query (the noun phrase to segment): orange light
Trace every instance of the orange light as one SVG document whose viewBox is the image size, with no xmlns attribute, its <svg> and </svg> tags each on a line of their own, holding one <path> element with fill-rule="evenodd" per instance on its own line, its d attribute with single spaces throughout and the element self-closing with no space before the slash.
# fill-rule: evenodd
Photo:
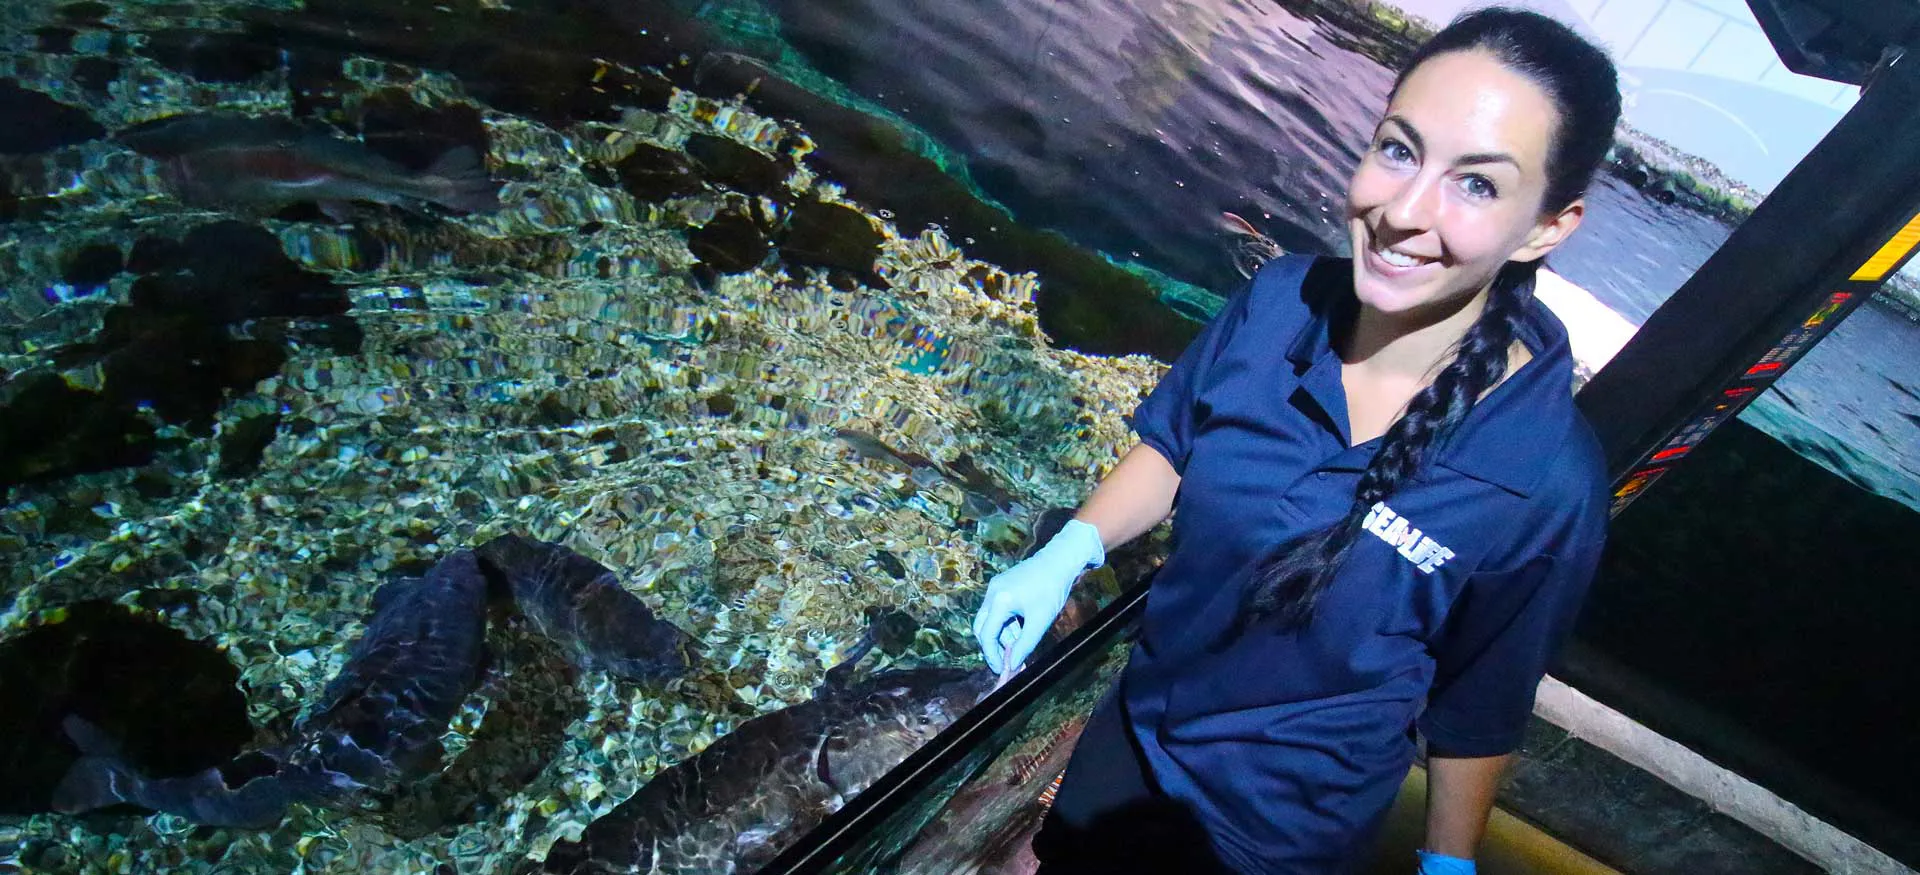
<svg viewBox="0 0 1920 875">
<path fill-rule="evenodd" d="M 1906 226 L 1897 233 L 1872 257 L 1851 276 L 1850 280 L 1876 282 L 1883 280 L 1889 272 L 1920 243 L 1920 215 L 1916 215 Z"/>
</svg>

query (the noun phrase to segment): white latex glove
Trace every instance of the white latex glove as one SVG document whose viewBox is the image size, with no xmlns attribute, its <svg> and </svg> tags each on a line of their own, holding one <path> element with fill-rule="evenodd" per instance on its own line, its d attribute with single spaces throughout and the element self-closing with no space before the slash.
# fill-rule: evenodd
<svg viewBox="0 0 1920 875">
<path fill-rule="evenodd" d="M 1104 562 L 1104 548 L 1097 528 L 1078 519 L 1067 522 L 1058 533 L 1033 555 L 991 579 L 984 600 L 974 622 L 974 633 L 989 667 L 1003 677 L 1024 663 L 1065 605 L 1071 585 L 1085 571 L 1100 567 Z M 1007 642 L 1011 627 L 1019 632 Z"/>
</svg>

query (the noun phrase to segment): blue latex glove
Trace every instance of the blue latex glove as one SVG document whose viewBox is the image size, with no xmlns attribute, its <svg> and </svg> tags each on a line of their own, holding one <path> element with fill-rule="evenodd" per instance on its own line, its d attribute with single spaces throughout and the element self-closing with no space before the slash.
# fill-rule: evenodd
<svg viewBox="0 0 1920 875">
<path fill-rule="evenodd" d="M 1047 544 L 1026 559 L 991 579 L 981 607 L 975 618 L 973 630 L 990 669 L 1003 676 L 1023 664 L 1066 604 L 1068 590 L 1081 573 L 1104 564 L 1104 550 L 1098 530 L 1088 523 L 1071 519 Z"/>
<path fill-rule="evenodd" d="M 1443 855 L 1419 849 L 1417 853 L 1419 863 L 1417 875 L 1476 875 L 1476 864 L 1471 860 Z"/>
</svg>

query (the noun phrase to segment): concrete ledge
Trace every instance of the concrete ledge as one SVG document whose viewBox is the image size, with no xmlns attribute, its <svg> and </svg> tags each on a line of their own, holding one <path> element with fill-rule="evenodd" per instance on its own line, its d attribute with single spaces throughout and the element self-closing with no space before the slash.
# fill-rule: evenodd
<svg viewBox="0 0 1920 875">
<path fill-rule="evenodd" d="M 1915 871 L 1751 782 L 1549 676 L 1537 690 L 1534 724 L 1500 801 L 1503 806 L 1624 873 L 1783 875 L 1818 872 L 1911 875 Z"/>
</svg>

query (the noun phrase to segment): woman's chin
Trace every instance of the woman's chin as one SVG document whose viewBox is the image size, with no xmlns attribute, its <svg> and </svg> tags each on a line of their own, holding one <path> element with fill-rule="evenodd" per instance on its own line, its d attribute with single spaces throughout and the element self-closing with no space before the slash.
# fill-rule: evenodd
<svg viewBox="0 0 1920 875">
<path fill-rule="evenodd" d="M 1400 315 L 1419 309 L 1429 301 L 1429 295 L 1425 294 L 1423 285 L 1412 285 L 1389 281 L 1376 277 L 1362 276 L 1355 279 L 1355 295 L 1362 305 L 1385 315 Z"/>
</svg>

